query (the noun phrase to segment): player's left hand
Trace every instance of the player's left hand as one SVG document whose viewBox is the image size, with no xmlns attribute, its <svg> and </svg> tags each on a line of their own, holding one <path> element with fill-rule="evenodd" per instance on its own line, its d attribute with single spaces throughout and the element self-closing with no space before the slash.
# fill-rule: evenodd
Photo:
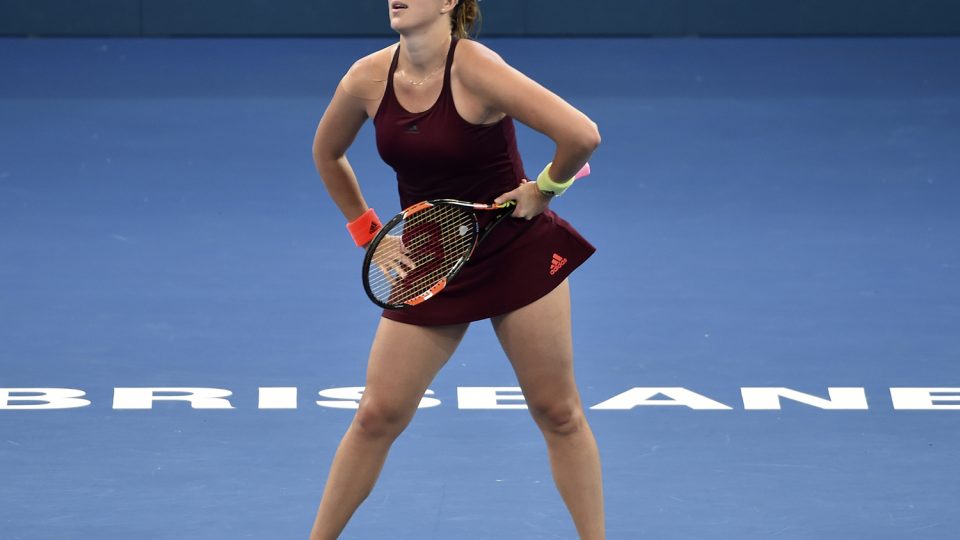
<svg viewBox="0 0 960 540">
<path fill-rule="evenodd" d="M 543 194 L 536 183 L 523 179 L 522 184 L 515 189 L 499 196 L 494 202 L 498 204 L 511 200 L 516 201 L 516 207 L 510 217 L 517 218 L 532 219 L 546 210 L 552 197 Z"/>
</svg>

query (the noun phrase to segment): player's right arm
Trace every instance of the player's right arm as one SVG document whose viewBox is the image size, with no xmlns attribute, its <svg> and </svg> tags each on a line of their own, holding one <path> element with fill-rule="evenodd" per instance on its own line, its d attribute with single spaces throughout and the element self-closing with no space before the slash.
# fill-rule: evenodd
<svg viewBox="0 0 960 540">
<path fill-rule="evenodd" d="M 355 139 L 362 126 L 368 118 L 368 105 L 376 93 L 377 82 L 370 75 L 373 67 L 370 56 L 356 62 L 339 83 L 334 95 L 318 125 L 313 142 L 313 158 L 318 172 L 329 194 L 348 222 L 356 219 L 367 210 L 356 176 L 346 157 L 346 152 Z"/>
</svg>

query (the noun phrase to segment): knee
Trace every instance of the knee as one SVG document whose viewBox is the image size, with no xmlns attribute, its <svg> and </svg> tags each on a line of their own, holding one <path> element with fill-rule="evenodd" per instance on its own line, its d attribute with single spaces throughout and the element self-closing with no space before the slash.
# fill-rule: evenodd
<svg viewBox="0 0 960 540">
<path fill-rule="evenodd" d="M 570 436 L 580 431 L 583 427 L 585 419 L 581 404 L 575 400 L 547 400 L 540 402 L 527 403 L 530 411 L 538 425 L 545 434 L 551 435 Z"/>
<path fill-rule="evenodd" d="M 370 400 L 365 402 L 362 401 L 353 421 L 353 426 L 359 434 L 371 438 L 395 438 L 400 435 L 410 421 L 413 414 L 398 405 Z"/>
</svg>

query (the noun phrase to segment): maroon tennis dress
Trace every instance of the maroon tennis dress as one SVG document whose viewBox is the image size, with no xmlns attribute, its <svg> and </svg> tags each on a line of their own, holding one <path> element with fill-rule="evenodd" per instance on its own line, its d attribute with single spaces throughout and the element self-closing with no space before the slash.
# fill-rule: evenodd
<svg viewBox="0 0 960 540">
<path fill-rule="evenodd" d="M 390 67 L 385 94 L 374 118 L 377 146 L 382 159 L 396 170 L 401 208 L 424 200 L 446 198 L 491 204 L 496 197 L 517 187 L 526 176 L 517 147 L 513 122 L 509 116 L 494 124 L 476 125 L 465 121 L 456 110 L 451 90 L 451 68 L 458 40 L 453 38 L 447 58 L 442 90 L 436 104 L 422 113 L 410 113 L 396 99 L 393 81 L 399 58 L 399 45 Z M 405 323 L 425 326 L 465 323 L 504 314 L 529 304 L 549 293 L 596 250 L 577 231 L 550 209 L 531 220 L 508 218 L 501 222 L 480 245 L 461 271 L 439 295 L 419 305 L 399 310 L 384 310 L 383 317 Z M 480 216 L 481 227 L 486 226 L 485 216 Z"/>
</svg>

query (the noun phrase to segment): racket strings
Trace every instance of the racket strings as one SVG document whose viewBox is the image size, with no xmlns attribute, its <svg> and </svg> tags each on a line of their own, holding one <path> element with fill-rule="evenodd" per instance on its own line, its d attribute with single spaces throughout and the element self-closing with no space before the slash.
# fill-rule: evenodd
<svg viewBox="0 0 960 540">
<path fill-rule="evenodd" d="M 395 305 L 402 304 L 425 293 L 450 274 L 461 259 L 470 253 L 474 243 L 476 231 L 475 218 L 470 211 L 455 206 L 437 205 L 409 216 L 390 229 L 375 248 L 368 272 L 368 281 L 372 294 L 382 302 Z"/>
<path fill-rule="evenodd" d="M 395 238 L 389 242 L 389 249 L 382 254 L 377 253 L 374 259 L 384 267 L 372 269 L 375 273 L 371 280 L 376 296 L 392 304 L 400 304 L 424 293 L 449 274 L 460 258 L 468 252 L 472 244 L 471 236 L 463 234 L 464 230 L 469 230 L 469 224 L 458 224 L 452 212 L 443 212 L 436 221 L 425 215 L 404 223 L 402 231 L 396 231 Z"/>
</svg>

